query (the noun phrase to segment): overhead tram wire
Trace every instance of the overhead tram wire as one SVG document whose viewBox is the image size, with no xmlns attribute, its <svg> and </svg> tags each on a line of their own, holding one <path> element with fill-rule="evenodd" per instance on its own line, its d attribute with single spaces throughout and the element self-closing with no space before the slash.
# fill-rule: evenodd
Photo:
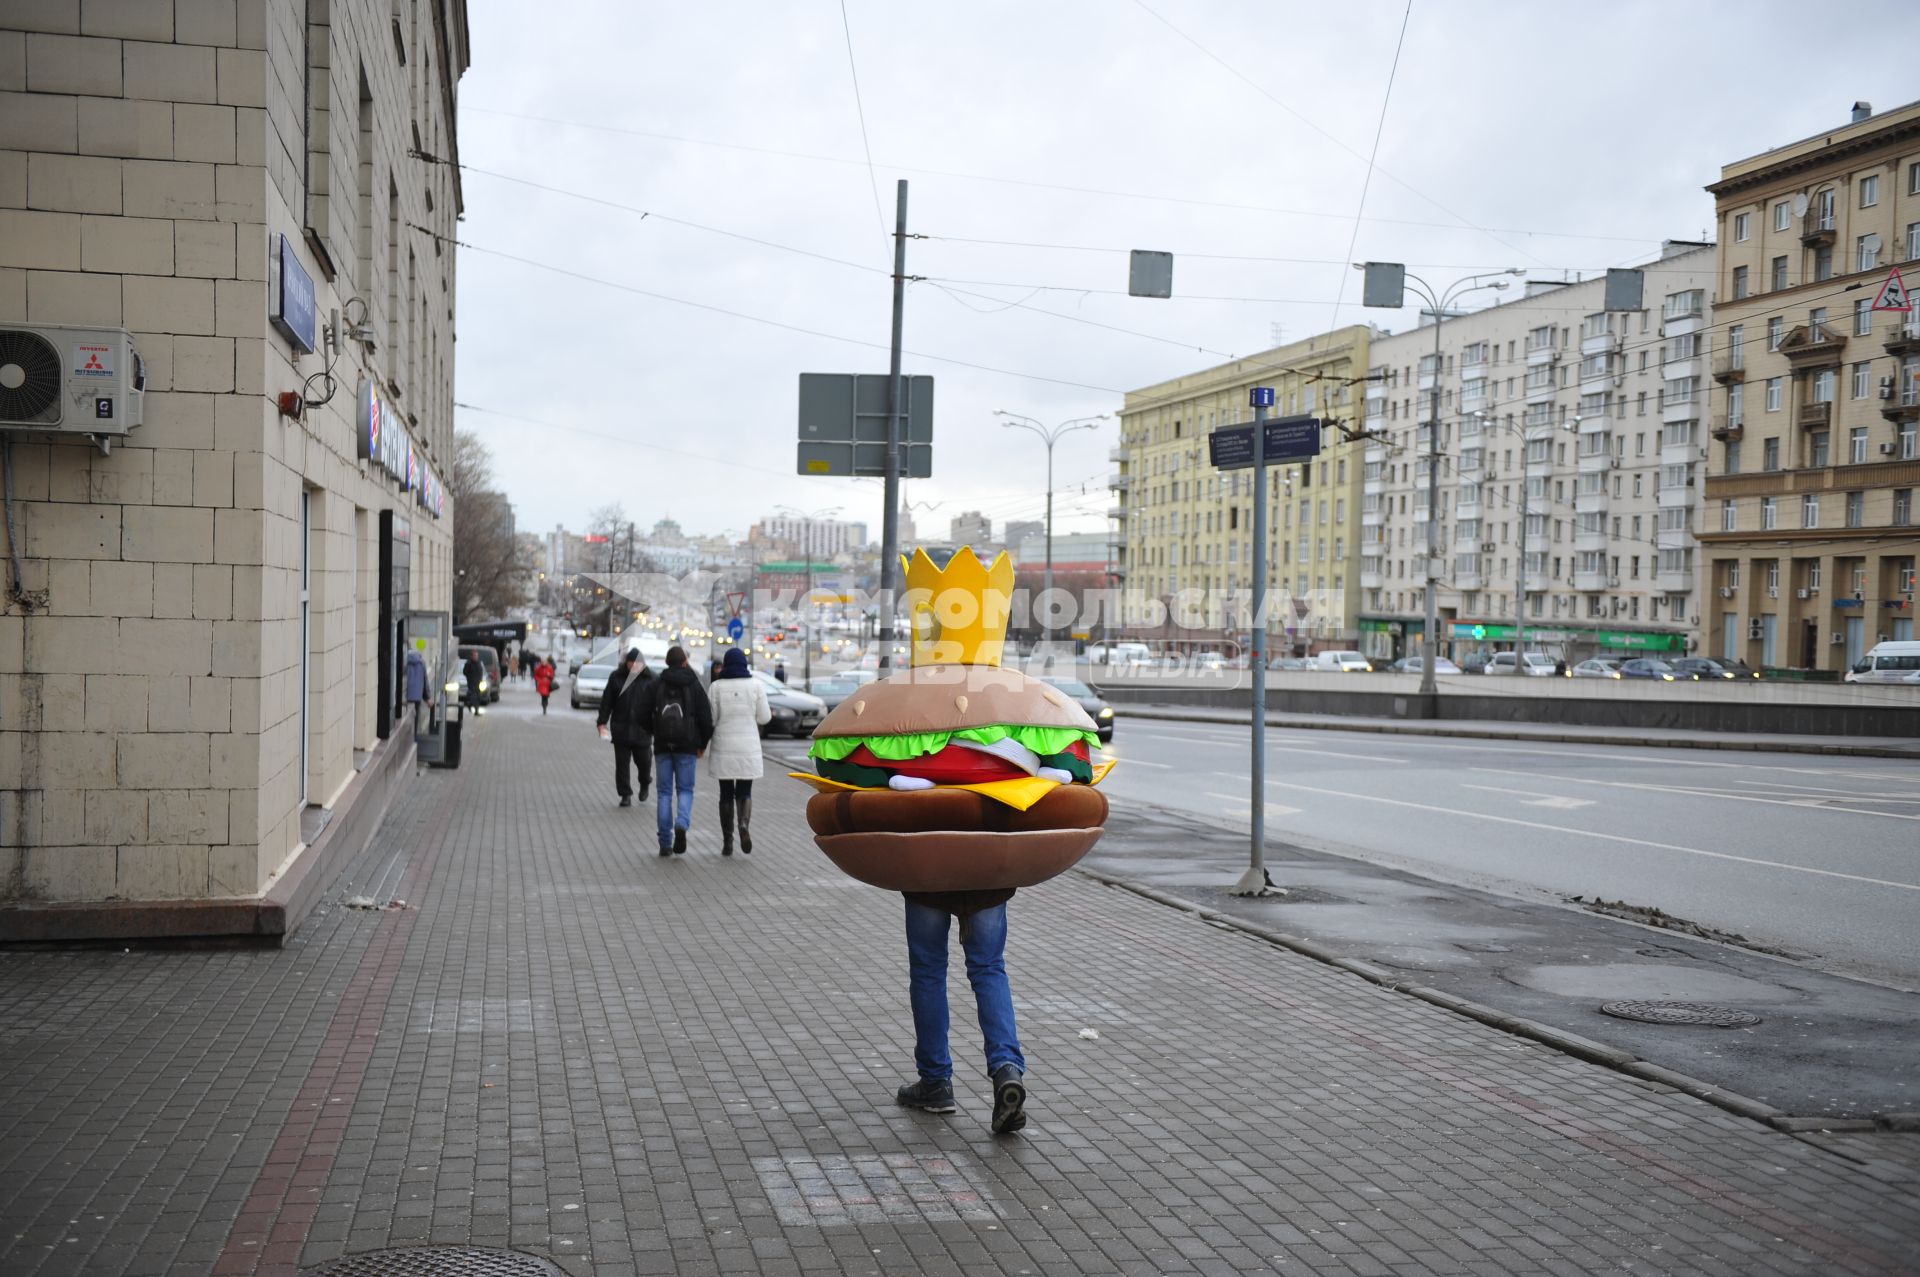
<svg viewBox="0 0 1920 1277">
<path fill-rule="evenodd" d="M 1372 178 L 1377 166 L 1377 156 L 1399 63 L 1412 8 L 1412 0 L 1407 0 L 1372 145 L 1366 161 L 1366 171 L 1357 205 L 1353 227 L 1350 235 L 1347 256 L 1351 262 L 1357 243 Z M 1348 277 L 1346 272 L 1342 270 L 1331 322 L 1337 327 L 1339 314 Z"/>
<path fill-rule="evenodd" d="M 867 168 L 876 213 L 883 239 L 890 242 L 892 237 L 887 227 L 873 162 L 864 109 L 845 0 L 840 0 L 840 8 L 856 107 Z"/>
<path fill-rule="evenodd" d="M 1301 209 L 1202 199 L 1151 192 L 1106 189 L 892 163 L 880 159 L 874 165 L 903 173 L 1098 196 L 1248 212 L 1347 221 L 1345 215 L 1318 209 Z M 461 111 L 563 127 L 606 132 L 688 145 L 713 147 L 813 162 L 860 166 L 863 160 L 687 137 L 680 135 L 472 106 L 462 102 Z M 1460 223 L 1379 217 L 1363 218 L 1367 224 L 1396 225 L 1453 231 L 1472 230 L 1533 237 L 1647 244 L 1655 237 L 1594 234 L 1526 228 L 1464 226 Z"/>
</svg>

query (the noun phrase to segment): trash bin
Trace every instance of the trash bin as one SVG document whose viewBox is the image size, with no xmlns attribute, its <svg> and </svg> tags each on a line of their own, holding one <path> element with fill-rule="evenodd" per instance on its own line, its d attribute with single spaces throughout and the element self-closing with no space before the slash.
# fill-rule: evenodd
<svg viewBox="0 0 1920 1277">
<path fill-rule="evenodd" d="M 461 765 L 462 755 L 462 732 L 464 713 L 464 708 L 460 713 L 448 716 L 440 725 L 444 743 L 440 760 L 429 765 L 444 768 L 457 768 Z"/>
</svg>

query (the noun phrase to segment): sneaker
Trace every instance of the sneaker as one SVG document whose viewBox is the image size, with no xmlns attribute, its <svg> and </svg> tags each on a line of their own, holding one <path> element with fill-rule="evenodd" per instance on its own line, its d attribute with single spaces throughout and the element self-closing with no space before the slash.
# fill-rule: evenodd
<svg viewBox="0 0 1920 1277">
<path fill-rule="evenodd" d="M 1012 1064 L 1005 1064 L 992 1074 L 994 1089 L 994 1107 L 991 1126 L 995 1134 L 1009 1134 L 1022 1129 L 1026 1123 L 1024 1104 L 1026 1096 L 1022 1071 Z"/>
<path fill-rule="evenodd" d="M 899 1105 L 938 1114 L 952 1113 L 956 1111 L 951 1079 L 923 1079 L 900 1087 L 895 1098 Z"/>
<path fill-rule="evenodd" d="M 675 829 L 671 850 L 672 854 L 681 855 L 685 853 L 687 845 L 687 829 Z"/>
<path fill-rule="evenodd" d="M 658 855 L 662 857 L 670 857 L 673 853 L 671 845 L 663 845 L 659 847 Z"/>
</svg>

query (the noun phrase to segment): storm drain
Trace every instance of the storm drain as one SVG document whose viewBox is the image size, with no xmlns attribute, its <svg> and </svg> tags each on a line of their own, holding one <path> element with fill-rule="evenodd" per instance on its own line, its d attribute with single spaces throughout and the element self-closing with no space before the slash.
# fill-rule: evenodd
<svg viewBox="0 0 1920 1277">
<path fill-rule="evenodd" d="M 1605 1014 L 1618 1018 L 1664 1025 L 1692 1025 L 1727 1028 L 1752 1026 L 1762 1022 L 1761 1017 L 1745 1011 L 1692 1002 L 1623 1000 L 1602 1004 L 1599 1009 Z"/>
<path fill-rule="evenodd" d="M 561 1270 L 542 1258 L 511 1250 L 491 1248 L 451 1246 L 447 1247 L 405 1247 L 354 1254 L 306 1271 L 312 1277 L 560 1277 Z"/>
</svg>

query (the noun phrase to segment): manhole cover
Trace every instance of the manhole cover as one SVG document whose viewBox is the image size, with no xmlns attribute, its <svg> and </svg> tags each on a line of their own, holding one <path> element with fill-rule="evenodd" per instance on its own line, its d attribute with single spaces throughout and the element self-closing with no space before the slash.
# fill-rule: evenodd
<svg viewBox="0 0 1920 1277">
<path fill-rule="evenodd" d="M 453 1247 L 409 1247 L 359 1253 L 307 1270 L 311 1277 L 560 1277 L 561 1270 L 542 1258 L 501 1248 Z"/>
<path fill-rule="evenodd" d="M 1637 1001 L 1611 1001 L 1600 1006 L 1601 1012 L 1618 1018 L 1664 1025 L 1697 1025 L 1713 1027 L 1744 1027 L 1762 1023 L 1761 1017 L 1744 1011 L 1698 1003 L 1669 1001 Z"/>
</svg>

